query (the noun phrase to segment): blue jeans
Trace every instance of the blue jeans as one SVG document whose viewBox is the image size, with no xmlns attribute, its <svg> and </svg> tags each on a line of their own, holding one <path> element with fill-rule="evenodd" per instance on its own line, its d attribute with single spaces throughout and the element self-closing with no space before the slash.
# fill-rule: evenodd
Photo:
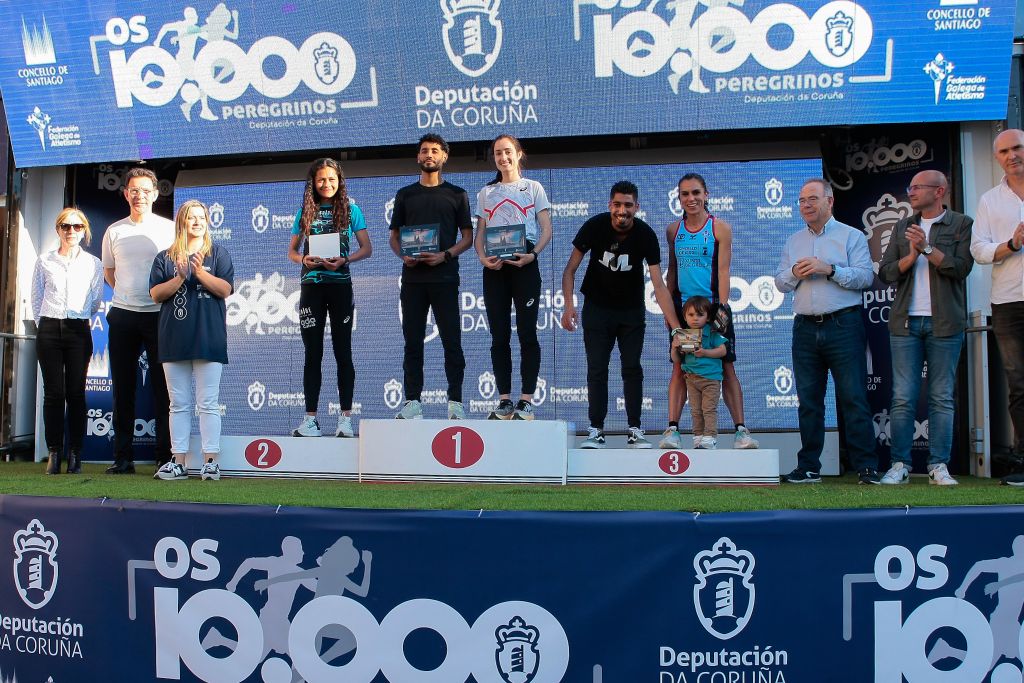
<svg viewBox="0 0 1024 683">
<path fill-rule="evenodd" d="M 921 385 L 923 363 L 927 359 L 928 377 L 928 432 L 929 448 L 928 465 L 949 463 L 954 421 L 954 397 L 957 366 L 964 339 L 964 333 L 943 337 L 933 336 L 931 316 L 910 316 L 908 320 L 908 336 L 890 335 L 893 377 L 893 391 L 890 421 L 892 463 L 901 462 L 909 467 L 911 462 L 911 448 L 915 432 L 916 409 Z"/>
<path fill-rule="evenodd" d="M 804 471 L 820 472 L 820 457 L 824 442 L 825 398 L 829 371 L 833 376 L 838 407 L 843 416 L 847 450 L 854 469 L 877 468 L 878 460 L 875 450 L 874 429 L 867 400 L 866 333 L 859 308 L 827 317 L 818 324 L 813 317 L 797 315 L 793 326 L 792 349 L 794 373 L 799 403 L 798 413 L 802 447 L 798 453 L 798 467 Z"/>
</svg>

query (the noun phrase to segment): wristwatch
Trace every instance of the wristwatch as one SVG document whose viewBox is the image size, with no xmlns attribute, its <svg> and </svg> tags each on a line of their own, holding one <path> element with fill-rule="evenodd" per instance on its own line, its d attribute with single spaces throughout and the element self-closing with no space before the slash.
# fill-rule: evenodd
<svg viewBox="0 0 1024 683">
<path fill-rule="evenodd" d="M 1013 238 L 1012 238 L 1006 243 L 1009 249 L 1013 252 L 1017 252 L 1021 251 L 1021 247 L 1015 247 Z"/>
<path fill-rule="evenodd" d="M 830 273 L 826 276 L 826 279 L 831 280 L 833 279 L 836 273 L 836 268 L 835 264 L 831 264 L 831 269 Z"/>
<path fill-rule="evenodd" d="M 926 256 L 930 255 L 933 251 L 933 246 L 929 244 L 925 244 L 927 245 L 923 248 L 921 253 Z"/>
<path fill-rule="evenodd" d="M 451 261 L 453 257 L 450 251 L 448 250 L 444 250 L 444 262 L 446 263 Z"/>
</svg>

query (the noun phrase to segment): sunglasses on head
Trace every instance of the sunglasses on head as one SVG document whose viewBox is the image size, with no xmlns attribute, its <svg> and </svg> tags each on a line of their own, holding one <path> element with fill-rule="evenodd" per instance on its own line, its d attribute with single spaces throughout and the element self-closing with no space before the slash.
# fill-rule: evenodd
<svg viewBox="0 0 1024 683">
<path fill-rule="evenodd" d="M 85 225 L 81 223 L 58 223 L 58 228 L 63 231 L 69 231 L 73 230 L 77 232 L 81 232 L 85 230 Z"/>
</svg>

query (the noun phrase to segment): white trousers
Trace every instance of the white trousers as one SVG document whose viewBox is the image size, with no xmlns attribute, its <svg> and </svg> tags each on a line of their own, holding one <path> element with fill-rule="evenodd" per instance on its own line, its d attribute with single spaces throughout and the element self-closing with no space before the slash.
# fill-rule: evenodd
<svg viewBox="0 0 1024 683">
<path fill-rule="evenodd" d="M 170 403 L 169 418 L 171 448 L 172 454 L 184 454 L 188 452 L 192 425 L 192 413 L 197 405 L 203 453 L 220 453 L 221 418 L 219 404 L 219 388 L 223 364 L 204 360 L 189 360 L 163 363 Z M 195 383 L 195 404 L 192 399 L 193 379 Z"/>
</svg>

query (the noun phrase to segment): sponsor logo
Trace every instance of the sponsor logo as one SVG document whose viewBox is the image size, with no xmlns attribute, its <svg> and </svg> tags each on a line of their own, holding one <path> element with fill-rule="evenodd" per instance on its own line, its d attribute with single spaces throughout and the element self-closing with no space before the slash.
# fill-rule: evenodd
<svg viewBox="0 0 1024 683">
<path fill-rule="evenodd" d="M 22 43 L 25 65 L 30 66 L 44 65 L 57 63 L 52 37 L 46 22 L 45 14 L 43 15 L 41 26 L 34 24 L 29 25 L 26 21 L 24 16 L 21 17 Z"/>
<path fill-rule="evenodd" d="M 444 17 L 442 39 L 450 62 L 462 73 L 473 78 L 483 75 L 494 65 L 500 53 L 503 37 L 503 25 L 498 15 L 500 0 L 441 0 L 440 4 Z"/>
<path fill-rule="evenodd" d="M 147 352 L 143 351 L 139 357 L 138 364 L 141 375 L 142 384 L 146 385 L 147 377 L 150 366 Z"/>
<path fill-rule="evenodd" d="M 250 384 L 248 388 L 247 399 L 250 408 L 254 411 L 258 411 L 264 406 L 266 399 L 266 386 L 257 380 Z"/>
<path fill-rule="evenodd" d="M 706 201 L 708 212 L 714 215 L 719 215 L 733 211 L 735 206 L 735 197 L 726 195 L 728 196 L 716 196 L 708 197 Z M 677 217 L 683 217 L 684 211 L 678 197 L 678 186 L 671 189 L 668 193 L 668 207 L 671 213 Z"/>
<path fill-rule="evenodd" d="M 55 533 L 47 531 L 39 519 L 33 519 L 24 530 L 17 531 L 13 538 L 14 549 L 16 557 L 14 563 L 14 577 L 18 594 L 26 605 L 35 610 L 42 608 L 51 600 L 56 589 L 59 575 L 59 566 L 56 559 L 58 539 Z"/>
<path fill-rule="evenodd" d="M 499 673 L 504 683 L 529 683 L 533 681 L 539 665 L 540 655 L 537 646 L 541 632 L 535 627 L 529 625 L 518 615 L 510 620 L 508 624 L 497 629 L 495 634 L 498 646 L 495 657 Z"/>
<path fill-rule="evenodd" d="M 300 334 L 299 323 L 298 300 L 301 292 L 298 288 L 286 295 L 284 291 L 284 277 L 279 273 L 274 273 L 265 279 L 262 273 L 257 272 L 252 279 L 236 281 L 236 290 L 226 301 L 226 324 L 230 327 L 244 324 L 247 334 L 266 335 L 264 334 L 291 335 Z"/>
<path fill-rule="evenodd" d="M 649 3 L 644 10 L 633 10 L 639 3 L 628 0 L 577 0 L 574 4 L 574 40 L 583 40 L 582 6 L 592 5 L 598 10 L 592 17 L 594 75 L 600 78 L 614 77 L 616 69 L 631 77 L 645 78 L 659 73 L 668 65 L 667 82 L 673 93 L 679 94 L 684 84 L 690 92 L 705 94 L 713 92 L 753 93 L 746 97 L 752 101 L 774 101 L 781 96 L 788 102 L 794 98 L 792 91 L 839 89 L 849 82 L 865 81 L 863 74 L 849 78 L 845 72 L 869 52 L 874 34 L 872 16 L 861 6 L 849 0 L 837 0 L 823 4 L 811 16 L 791 4 L 779 3 L 762 8 L 753 18 L 746 15 L 743 1 L 666 3 L 663 15 L 655 12 L 656 3 Z M 794 36 L 803 37 L 780 50 L 769 36 L 783 28 Z M 770 73 L 763 75 L 729 76 L 752 59 Z M 874 81 L 891 80 L 891 46 L 886 48 L 886 74 L 866 77 Z M 779 74 L 797 69 L 809 56 L 823 68 L 816 74 L 811 66 L 801 68 L 799 73 Z M 702 70 L 716 73 L 712 88 L 703 81 Z M 616 17 L 611 12 L 618 8 L 631 11 Z"/>
<path fill-rule="evenodd" d="M 252 216 L 251 221 L 252 226 L 255 232 L 262 233 L 266 231 L 270 223 L 270 214 L 269 209 L 262 205 L 257 205 L 251 212 Z"/>
<path fill-rule="evenodd" d="M 390 409 L 397 409 L 402 402 L 403 392 L 403 384 L 394 378 L 392 378 L 383 386 L 384 396 L 384 404 Z"/>
<path fill-rule="evenodd" d="M 985 99 L 987 77 L 983 75 L 963 76 L 952 75 L 955 68 L 954 63 L 945 58 L 942 53 L 938 53 L 934 59 L 924 65 L 923 70 L 933 81 L 934 95 L 934 104 L 938 105 L 941 99 L 948 101 L 962 101 L 981 100 Z"/>
<path fill-rule="evenodd" d="M 541 377 L 537 377 L 537 385 L 535 391 L 532 396 L 531 401 L 535 406 L 539 406 L 543 404 L 547 397 L 547 383 L 545 379 Z"/>
<path fill-rule="evenodd" d="M 386 578 L 377 578 L 372 550 L 358 548 L 353 537 L 341 535 L 318 550 L 315 569 L 304 569 L 302 563 L 308 541 L 292 536 L 284 537 L 268 556 L 243 558 L 239 566 L 256 572 L 254 587 L 272 598 L 255 597 L 261 609 L 268 598 L 283 606 L 281 613 L 258 612 L 243 596 L 252 591 L 236 591 L 244 571 L 234 570 L 235 577 L 223 583 L 232 571 L 217 554 L 221 543 L 213 538 L 184 539 L 166 535 L 154 545 L 152 556 L 128 561 L 128 618 L 137 620 L 143 590 L 152 592 L 153 629 L 165 647 L 158 648 L 154 663 L 154 678 L 180 680 L 182 664 L 199 681 L 247 680 L 259 669 L 261 681 L 291 681 L 293 674 L 307 681 L 336 681 L 341 667 L 347 683 L 369 683 L 374 680 L 402 681 L 423 680 L 423 671 L 407 660 L 402 645 L 413 631 L 428 629 L 441 638 L 441 662 L 430 672 L 435 680 L 503 681 L 507 683 L 558 683 L 567 672 L 570 648 L 567 635 L 556 617 L 539 604 L 511 599 L 488 607 L 472 623 L 451 606 L 433 599 L 416 598 L 397 604 L 379 621 L 361 601 Z M 296 592 L 295 573 L 303 575 L 310 592 Z M 320 654 L 322 639 L 331 639 L 330 653 Z M 350 655 L 344 667 L 332 664 L 334 659 Z M 231 653 L 220 657 L 211 652 L 220 646 Z M 141 571 L 153 572 L 153 579 L 137 577 Z M 380 647 L 362 647 L 371 641 Z"/>
<path fill-rule="evenodd" d="M 879 269 L 881 260 L 890 242 L 894 228 L 899 221 L 912 215 L 913 210 L 909 202 L 901 201 L 891 194 L 885 192 L 873 206 L 868 207 L 862 214 L 862 221 L 866 231 L 866 236 L 873 263 L 873 269 L 877 273 Z"/>
<path fill-rule="evenodd" d="M 711 549 L 697 553 L 693 563 L 695 571 L 694 604 L 700 623 L 709 634 L 721 640 L 727 640 L 740 633 L 749 622 L 755 603 L 755 588 L 752 582 L 753 577 L 754 557 L 749 551 L 741 550 L 727 537 L 721 537 Z"/>
<path fill-rule="evenodd" d="M 215 229 L 219 228 L 223 225 L 224 217 L 224 207 L 217 202 L 215 202 L 209 206 L 210 222 L 210 226 Z"/>
<path fill-rule="evenodd" d="M 492 399 L 496 391 L 496 379 L 493 373 L 486 371 L 478 377 L 478 388 L 480 396 L 485 399 Z"/>
<path fill-rule="evenodd" d="M 395 204 L 395 198 L 393 195 L 385 204 L 384 218 L 386 226 L 390 227 L 393 215 Z"/>
<path fill-rule="evenodd" d="M 794 385 L 793 378 L 793 373 L 791 369 L 780 365 L 774 372 L 774 384 L 777 391 L 781 394 L 787 394 L 792 390 Z"/>
<path fill-rule="evenodd" d="M 113 17 L 105 23 L 104 32 L 90 37 L 94 74 L 101 73 L 101 60 L 96 48 L 104 42 L 111 46 L 106 58 L 118 108 L 133 108 L 137 102 L 149 107 L 163 107 L 180 97 L 179 110 L 186 121 L 193 122 L 194 117 L 206 121 L 234 119 L 250 120 L 253 129 L 296 126 L 296 119 L 308 125 L 338 124 L 334 115 L 342 108 L 377 106 L 375 67 L 369 67 L 368 79 L 371 96 L 368 101 L 344 101 L 331 97 L 342 93 L 353 81 L 357 72 L 357 56 L 347 40 L 334 32 L 319 32 L 309 36 L 298 46 L 278 35 L 261 36 L 245 49 L 237 43 L 241 24 L 239 11 L 219 2 L 200 24 L 200 15 L 193 7 L 184 8 L 181 18 L 163 23 L 150 43 L 152 34 L 147 16 Z M 236 105 L 231 103 L 245 95 L 251 88 L 271 102 Z M 311 93 L 311 99 L 290 99 L 301 84 Z M 217 111 L 211 108 L 210 100 L 222 103 Z M 266 71 L 267 62 L 276 64 L 271 74 Z M 162 47 L 165 36 L 171 51 Z"/>
<path fill-rule="evenodd" d="M 926 11 L 926 20 L 933 22 L 935 32 L 948 31 L 973 31 L 982 28 L 983 20 L 991 17 L 991 7 L 979 6 L 978 0 L 940 0 L 938 8 L 931 8 Z"/>
<path fill-rule="evenodd" d="M 552 218 L 575 218 L 586 217 L 590 215 L 590 207 L 588 202 L 579 202 L 551 203 L 551 214 Z"/>
<path fill-rule="evenodd" d="M 984 545 L 1002 556 L 977 558 L 966 563 L 962 579 L 944 559 L 953 556 L 961 567 L 964 551 L 937 543 L 918 546 L 890 545 L 879 549 L 869 570 L 842 576 L 843 640 L 852 641 L 855 626 L 863 622 L 854 620 L 854 599 L 858 594 L 871 593 L 871 607 L 863 613 L 874 615 L 866 642 L 874 642 L 874 680 L 881 681 L 1021 681 L 1020 651 L 1022 595 L 1016 580 L 1024 571 L 1024 535 L 1017 535 L 1002 551 L 992 542 Z"/>
<path fill-rule="evenodd" d="M 764 195 L 766 200 L 770 206 L 778 206 L 782 201 L 784 196 L 783 187 L 783 183 L 778 179 L 773 177 L 764 183 Z"/>
</svg>

